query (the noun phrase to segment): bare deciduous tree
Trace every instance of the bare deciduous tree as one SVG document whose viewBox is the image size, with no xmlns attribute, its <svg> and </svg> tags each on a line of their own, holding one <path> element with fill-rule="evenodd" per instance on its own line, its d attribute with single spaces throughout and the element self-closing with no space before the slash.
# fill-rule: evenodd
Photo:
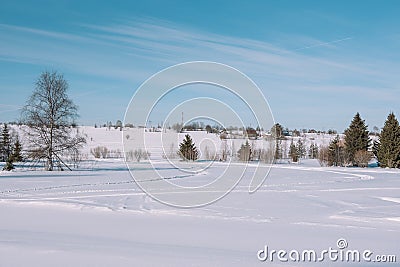
<svg viewBox="0 0 400 267">
<path fill-rule="evenodd" d="M 81 136 L 77 131 L 74 135 L 72 131 L 77 115 L 77 107 L 67 95 L 68 83 L 62 76 L 56 72 L 46 72 L 42 73 L 36 83 L 36 87 L 33 93 L 28 100 L 22 111 L 22 115 L 21 122 L 30 128 L 25 132 L 30 141 L 29 157 L 35 160 L 46 160 L 46 170 L 52 171 L 55 165 L 61 167 L 63 165 L 68 168 L 62 159 L 62 155 L 74 151 L 81 146 L 85 142 L 85 138 Z"/>
<path fill-rule="evenodd" d="M 150 155 L 149 151 L 143 150 L 139 148 L 134 151 L 133 152 L 134 157 L 135 157 L 137 162 L 140 162 L 142 158 L 143 159 L 145 160 L 149 159 Z"/>
<path fill-rule="evenodd" d="M 358 165 L 356 166 L 363 167 L 368 167 L 368 163 L 371 159 L 373 155 L 372 154 L 370 151 L 360 150 L 356 152 L 354 158 L 354 162 Z"/>
</svg>

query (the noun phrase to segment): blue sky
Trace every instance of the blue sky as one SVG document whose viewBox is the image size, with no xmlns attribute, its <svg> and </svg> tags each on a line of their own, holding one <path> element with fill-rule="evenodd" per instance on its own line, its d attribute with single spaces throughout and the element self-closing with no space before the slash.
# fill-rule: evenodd
<svg viewBox="0 0 400 267">
<path fill-rule="evenodd" d="M 103 123 L 123 118 L 126 107 L 135 90 L 151 75 L 169 66 L 186 61 L 203 60 L 220 62 L 238 69 L 255 81 L 268 100 L 276 121 L 290 128 L 344 129 L 358 111 L 370 126 L 382 126 L 388 113 L 392 111 L 400 116 L 399 94 L 400 90 L 400 2 L 391 1 L 192 1 L 1 1 L 0 20 L 0 121 L 18 120 L 19 110 L 33 90 L 35 81 L 43 70 L 56 70 L 64 74 L 70 85 L 69 95 L 80 108 L 79 124 Z"/>
</svg>

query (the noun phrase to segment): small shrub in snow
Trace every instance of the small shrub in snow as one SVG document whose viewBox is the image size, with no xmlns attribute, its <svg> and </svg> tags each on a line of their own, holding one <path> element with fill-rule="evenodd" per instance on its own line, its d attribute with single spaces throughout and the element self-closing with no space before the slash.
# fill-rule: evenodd
<svg viewBox="0 0 400 267">
<path fill-rule="evenodd" d="M 140 162 L 142 159 L 145 160 L 149 159 L 151 153 L 143 149 L 136 149 L 133 151 L 131 150 L 125 153 L 126 159 L 126 161 L 132 161 L 137 160 L 135 161 Z"/>
<path fill-rule="evenodd" d="M 169 151 L 164 151 L 163 155 L 161 156 L 165 159 L 175 159 L 179 157 L 179 153 L 175 150 L 175 146 L 174 143 L 171 143 L 169 149 Z"/>
<path fill-rule="evenodd" d="M 102 146 L 98 146 L 96 147 L 91 149 L 90 152 L 95 158 L 106 158 L 108 153 L 108 149 L 106 147 Z"/>
<path fill-rule="evenodd" d="M 324 167 L 328 165 L 328 157 L 329 150 L 327 146 L 321 146 L 319 149 L 318 160 L 321 167 Z"/>
<path fill-rule="evenodd" d="M 123 156 L 123 155 L 120 149 L 115 149 L 117 150 L 110 150 L 108 154 L 108 158 L 122 158 Z"/>
<path fill-rule="evenodd" d="M 136 149 L 133 153 L 134 156 L 137 162 L 140 162 L 142 158 L 143 159 L 146 160 L 150 157 L 150 153 L 148 151 L 140 149 Z"/>
<path fill-rule="evenodd" d="M 273 150 L 271 149 L 258 149 L 257 152 L 255 150 L 255 155 L 258 154 L 258 160 L 260 160 L 262 162 L 269 163 L 273 162 L 274 156 Z"/>
<path fill-rule="evenodd" d="M 372 157 L 372 153 L 368 151 L 362 150 L 360 150 L 355 153 L 354 160 L 355 164 L 359 167 L 368 167 L 368 163 L 371 159 Z"/>
<path fill-rule="evenodd" d="M 109 151 L 108 152 L 108 148 L 104 147 L 101 147 L 100 151 L 102 158 L 107 158 L 107 155 Z"/>
<path fill-rule="evenodd" d="M 132 150 L 125 152 L 125 157 L 126 161 L 133 161 L 134 155 Z"/>
<path fill-rule="evenodd" d="M 98 147 L 90 149 L 90 153 L 96 158 L 100 158 L 101 156 L 100 150 L 99 148 L 101 147 Z"/>
<path fill-rule="evenodd" d="M 79 168 L 80 165 L 84 158 L 88 156 L 86 154 L 86 156 L 79 151 L 78 149 L 73 149 L 69 154 L 67 158 L 67 161 L 72 164 L 74 168 Z"/>
</svg>

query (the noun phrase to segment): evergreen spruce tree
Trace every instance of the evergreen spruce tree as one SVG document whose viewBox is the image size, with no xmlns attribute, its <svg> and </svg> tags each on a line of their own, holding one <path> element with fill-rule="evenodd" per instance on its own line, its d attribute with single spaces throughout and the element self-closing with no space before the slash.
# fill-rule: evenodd
<svg viewBox="0 0 400 267">
<path fill-rule="evenodd" d="M 10 171 L 14 169 L 14 166 L 11 160 L 12 159 L 8 159 L 6 162 L 6 164 L 3 168 L 3 170 Z"/>
<path fill-rule="evenodd" d="M 338 136 L 337 134 L 336 138 L 331 141 L 328 148 L 328 160 L 327 165 L 330 166 L 343 166 L 344 160 L 344 149 L 340 142 L 339 134 Z"/>
<path fill-rule="evenodd" d="M 297 154 L 299 159 L 304 157 L 306 153 L 306 150 L 302 140 L 300 139 L 299 139 L 296 144 L 296 148 Z"/>
<path fill-rule="evenodd" d="M 16 140 L 13 146 L 11 157 L 11 161 L 14 162 L 19 162 L 23 161 L 23 158 L 21 153 L 22 149 L 22 146 L 19 140 L 18 135 L 16 139 Z"/>
<path fill-rule="evenodd" d="M 191 160 L 193 161 L 198 159 L 198 151 L 196 147 L 189 134 L 187 134 L 186 133 L 185 138 L 179 146 L 179 154 L 182 159 L 187 160 Z"/>
<path fill-rule="evenodd" d="M 374 143 L 374 151 L 377 156 L 379 162 L 381 167 L 385 168 L 386 167 L 393 168 L 400 167 L 400 128 L 399 123 L 394 114 L 390 113 L 386 121 L 381 133 L 380 138 L 380 142 Z"/>
<path fill-rule="evenodd" d="M 2 157 L 6 164 L 3 168 L 3 170 L 5 170 L 9 171 L 13 169 L 14 169 L 12 157 L 12 151 L 11 140 L 9 132 L 9 129 L 6 123 L 4 125 L 1 136 L 2 140 L 1 144 L 2 152 Z"/>
<path fill-rule="evenodd" d="M 298 152 L 295 144 L 294 143 L 293 139 L 292 138 L 289 150 L 289 155 L 293 163 L 294 162 L 298 162 Z"/>
<path fill-rule="evenodd" d="M 309 158 L 314 159 L 318 158 L 319 150 L 318 146 L 316 144 L 312 143 L 311 144 L 309 150 Z"/>
<path fill-rule="evenodd" d="M 370 141 L 366 123 L 365 125 L 365 120 L 362 120 L 359 113 L 356 113 L 349 127 L 345 131 L 345 149 L 347 161 L 354 166 L 358 166 L 355 162 L 354 157 L 357 151 L 367 151 L 369 146 Z"/>
<path fill-rule="evenodd" d="M 243 161 L 247 162 L 251 160 L 252 154 L 252 150 L 250 145 L 247 139 L 245 143 L 246 144 L 242 144 L 241 147 L 238 152 L 238 156 L 241 161 Z"/>
<path fill-rule="evenodd" d="M 6 162 L 7 162 L 10 157 L 11 153 L 11 143 L 9 131 L 7 124 L 4 124 L 4 125 L 1 136 L 2 138 L 1 146 L 2 150 L 1 152 L 2 160 Z"/>
<path fill-rule="evenodd" d="M 378 151 L 380 146 L 380 142 L 378 140 L 374 140 L 373 143 L 372 151 L 374 156 L 377 158 L 378 158 Z"/>
<path fill-rule="evenodd" d="M 313 153 L 314 143 L 311 143 L 308 150 L 308 157 L 312 159 L 313 157 Z"/>
</svg>

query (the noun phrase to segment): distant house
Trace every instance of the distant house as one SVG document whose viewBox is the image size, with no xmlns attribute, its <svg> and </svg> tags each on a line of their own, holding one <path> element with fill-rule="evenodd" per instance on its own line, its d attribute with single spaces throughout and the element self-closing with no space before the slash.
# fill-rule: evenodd
<svg viewBox="0 0 400 267">
<path fill-rule="evenodd" d="M 258 135 L 257 131 L 254 128 L 248 127 L 246 130 L 247 137 L 251 139 L 257 139 Z"/>
<path fill-rule="evenodd" d="M 229 137 L 229 135 L 227 131 L 226 130 L 222 130 L 221 132 L 220 130 L 219 136 L 221 140 L 224 139 L 228 139 Z"/>
<path fill-rule="evenodd" d="M 290 132 L 288 131 L 290 130 L 283 130 L 282 133 L 283 136 L 291 136 Z"/>
</svg>

